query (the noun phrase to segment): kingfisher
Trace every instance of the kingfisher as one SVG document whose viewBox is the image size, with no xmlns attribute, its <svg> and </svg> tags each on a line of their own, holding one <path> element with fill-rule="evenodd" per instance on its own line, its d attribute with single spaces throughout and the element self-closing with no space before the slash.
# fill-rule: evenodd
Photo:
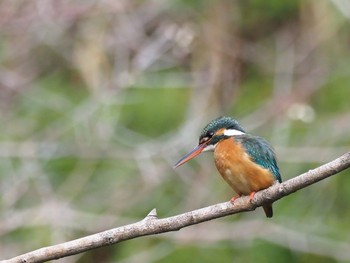
<svg viewBox="0 0 350 263">
<path fill-rule="evenodd" d="M 215 119 L 205 126 L 200 135 L 199 139 L 199 143 L 195 148 L 180 159 L 174 166 L 176 168 L 205 151 L 213 151 L 215 163 L 217 169 L 223 178 L 230 186 L 235 191 L 237 195 L 231 199 L 232 204 L 238 198 L 244 195 L 249 195 L 250 201 L 252 200 L 256 192 L 267 188 L 278 182 L 282 182 L 274 151 L 271 145 L 263 138 L 246 133 L 245 131 L 235 119 L 223 116 Z M 263 208 L 266 215 L 270 219 L 273 215 L 272 204 L 265 204 Z"/>
</svg>

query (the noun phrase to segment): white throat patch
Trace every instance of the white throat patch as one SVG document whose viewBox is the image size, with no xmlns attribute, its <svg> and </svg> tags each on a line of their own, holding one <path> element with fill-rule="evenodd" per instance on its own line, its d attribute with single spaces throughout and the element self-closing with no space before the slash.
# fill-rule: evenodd
<svg viewBox="0 0 350 263">
<path fill-rule="evenodd" d="M 234 129 L 228 129 L 224 131 L 224 135 L 226 136 L 230 136 L 241 135 L 245 134 L 244 132 Z"/>
</svg>

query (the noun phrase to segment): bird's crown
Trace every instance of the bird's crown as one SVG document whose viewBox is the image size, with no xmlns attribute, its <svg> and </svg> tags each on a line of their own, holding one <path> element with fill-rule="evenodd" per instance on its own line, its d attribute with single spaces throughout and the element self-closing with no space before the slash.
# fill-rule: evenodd
<svg viewBox="0 0 350 263">
<path fill-rule="evenodd" d="M 213 137 L 217 132 L 222 131 L 223 134 L 228 135 L 234 135 L 234 133 L 245 133 L 245 131 L 244 130 L 236 120 L 230 117 L 220 116 L 222 117 L 217 118 L 213 120 L 208 124 L 203 129 L 199 139 L 200 142 L 204 140 L 205 139 Z"/>
</svg>

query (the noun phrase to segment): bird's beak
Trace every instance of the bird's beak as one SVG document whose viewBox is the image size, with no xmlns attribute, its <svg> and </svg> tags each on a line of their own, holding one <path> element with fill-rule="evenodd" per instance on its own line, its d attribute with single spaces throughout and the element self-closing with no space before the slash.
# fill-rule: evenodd
<svg viewBox="0 0 350 263">
<path fill-rule="evenodd" d="M 174 168 L 176 168 L 193 158 L 200 154 L 204 149 L 207 145 L 207 143 L 202 143 L 197 146 L 191 151 L 181 158 L 174 166 Z"/>
</svg>

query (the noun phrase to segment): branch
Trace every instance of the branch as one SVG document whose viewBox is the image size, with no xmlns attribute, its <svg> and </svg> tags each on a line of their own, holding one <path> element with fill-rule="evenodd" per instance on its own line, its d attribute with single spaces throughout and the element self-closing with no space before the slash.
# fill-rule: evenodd
<svg viewBox="0 0 350 263">
<path fill-rule="evenodd" d="M 256 193 L 253 200 L 249 203 L 249 197 L 243 197 L 236 200 L 234 205 L 230 202 L 221 203 L 167 218 L 158 219 L 156 209 L 154 209 L 141 221 L 102 232 L 60 244 L 42 248 L 10 259 L 1 261 L 3 263 L 24 263 L 43 262 L 73 255 L 97 248 L 114 244 L 127 240 L 147 235 L 151 235 L 180 230 L 181 228 L 241 212 L 254 210 L 258 207 L 266 203 L 270 203 L 278 200 L 283 197 L 340 172 L 350 167 L 350 151 L 340 157 L 315 169 L 309 171 L 280 184 L 276 184 L 265 190 Z"/>
</svg>

